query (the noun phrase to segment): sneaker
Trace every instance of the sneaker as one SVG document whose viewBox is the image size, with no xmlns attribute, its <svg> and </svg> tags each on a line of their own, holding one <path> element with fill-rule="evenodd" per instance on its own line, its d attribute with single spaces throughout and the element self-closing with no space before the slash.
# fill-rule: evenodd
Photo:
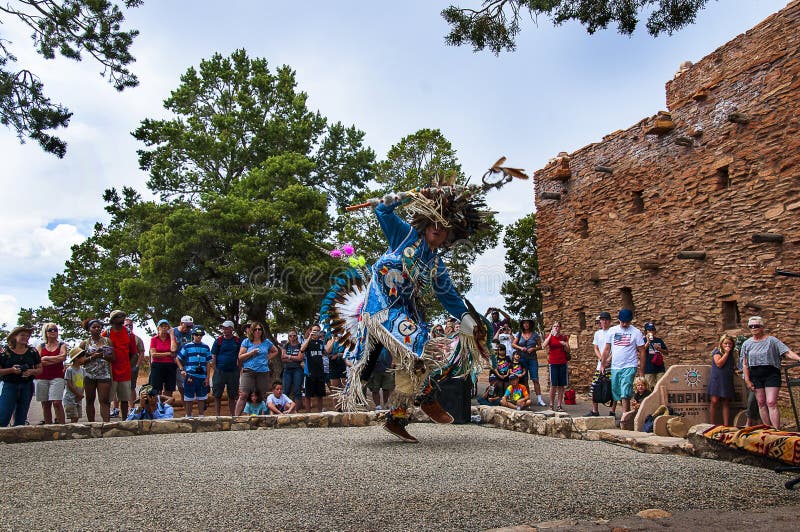
<svg viewBox="0 0 800 532">
<path fill-rule="evenodd" d="M 110 417 L 112 418 L 119 417 L 120 415 L 120 410 L 116 408 L 112 408 L 110 411 Z"/>
<path fill-rule="evenodd" d="M 392 434 L 402 440 L 409 443 L 420 443 L 417 439 L 408 433 L 405 428 L 399 423 L 393 420 L 389 420 L 384 424 L 383 429 Z"/>
<path fill-rule="evenodd" d="M 583 417 L 599 417 L 599 413 L 597 412 L 592 411 L 590 412 Z"/>
<path fill-rule="evenodd" d="M 382 405 L 376 405 L 375 407 L 375 411 L 377 412 L 379 411 L 383 411 L 384 409 Z"/>
<path fill-rule="evenodd" d="M 554 409 L 559 412 L 564 412 L 564 410 L 563 405 L 559 405 Z"/>
<path fill-rule="evenodd" d="M 616 415 L 615 411 L 609 411 L 608 416 L 616 417 Z"/>
<path fill-rule="evenodd" d="M 538 399 L 538 405 L 543 407 L 548 405 L 541 399 Z"/>
</svg>

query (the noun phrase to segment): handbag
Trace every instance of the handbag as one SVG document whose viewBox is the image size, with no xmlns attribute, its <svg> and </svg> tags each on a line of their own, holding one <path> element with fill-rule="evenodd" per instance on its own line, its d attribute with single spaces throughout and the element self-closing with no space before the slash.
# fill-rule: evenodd
<svg viewBox="0 0 800 532">
<path fill-rule="evenodd" d="M 613 398 L 612 396 L 611 381 L 603 372 L 594 385 L 592 391 L 592 402 L 600 404 L 610 404 Z"/>
<path fill-rule="evenodd" d="M 576 403 L 576 391 L 573 389 L 569 389 L 564 391 L 564 403 L 568 405 L 575 405 Z"/>
</svg>

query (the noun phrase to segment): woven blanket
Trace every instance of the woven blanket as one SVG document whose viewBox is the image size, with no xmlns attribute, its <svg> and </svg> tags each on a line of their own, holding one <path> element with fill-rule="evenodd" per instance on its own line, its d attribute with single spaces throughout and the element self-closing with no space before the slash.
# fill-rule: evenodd
<svg viewBox="0 0 800 532">
<path fill-rule="evenodd" d="M 731 427 L 718 425 L 707 430 L 702 434 L 706 438 L 721 443 L 729 447 L 741 449 L 750 453 L 776 459 L 791 465 L 800 466 L 800 433 L 777 430 L 765 425 L 760 425 L 744 428 Z"/>
</svg>

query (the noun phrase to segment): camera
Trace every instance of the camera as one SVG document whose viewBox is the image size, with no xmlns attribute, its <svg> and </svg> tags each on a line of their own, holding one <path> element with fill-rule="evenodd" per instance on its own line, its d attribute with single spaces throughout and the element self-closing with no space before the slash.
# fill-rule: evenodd
<svg viewBox="0 0 800 532">
<path fill-rule="evenodd" d="M 17 366 L 21 372 L 24 372 L 34 368 L 29 364 L 23 363 L 21 364 L 17 364 Z"/>
</svg>

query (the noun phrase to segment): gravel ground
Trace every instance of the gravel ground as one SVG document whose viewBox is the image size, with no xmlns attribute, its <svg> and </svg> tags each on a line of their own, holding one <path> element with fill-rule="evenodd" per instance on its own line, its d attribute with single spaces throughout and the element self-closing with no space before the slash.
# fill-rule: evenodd
<svg viewBox="0 0 800 532">
<path fill-rule="evenodd" d="M 410 430 L 423 442 L 418 445 L 403 444 L 378 427 L 245 431 L 3 445 L 2 481 L 0 485 L 0 528 L 51 529 L 274 529 L 337 530 L 484 529 L 568 518 L 605 519 L 631 515 L 645 508 L 661 508 L 672 512 L 707 508 L 744 510 L 800 503 L 800 494 L 783 490 L 783 478 L 764 470 L 722 462 L 674 456 L 651 455 L 604 443 L 547 438 L 476 426 L 440 426 L 415 423 Z"/>
</svg>

